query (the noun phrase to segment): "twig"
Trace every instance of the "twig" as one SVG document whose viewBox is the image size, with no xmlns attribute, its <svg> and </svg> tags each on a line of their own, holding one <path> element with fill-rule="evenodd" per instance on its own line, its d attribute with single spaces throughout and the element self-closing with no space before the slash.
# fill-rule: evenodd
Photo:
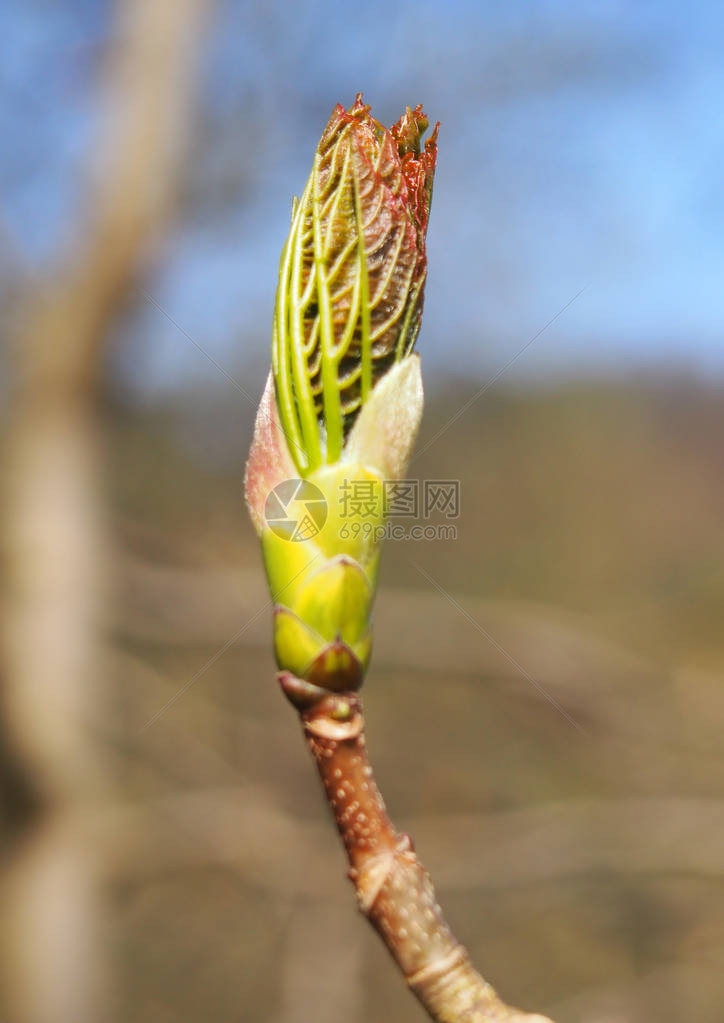
<svg viewBox="0 0 724 1023">
<path fill-rule="evenodd" d="M 349 876 L 355 887 L 359 908 L 379 934 L 412 990 L 434 1021 L 448 1023 L 551 1023 L 545 1016 L 532 1015 L 506 1005 L 473 966 L 465 949 L 454 937 L 437 902 L 432 881 L 416 855 L 410 835 L 396 832 L 389 818 L 367 755 L 362 700 L 355 692 L 333 693 L 320 689 L 316 698 L 312 686 L 286 673 L 280 673 L 280 685 L 290 701 L 299 710 L 306 741 L 314 759 L 350 865 Z"/>
</svg>

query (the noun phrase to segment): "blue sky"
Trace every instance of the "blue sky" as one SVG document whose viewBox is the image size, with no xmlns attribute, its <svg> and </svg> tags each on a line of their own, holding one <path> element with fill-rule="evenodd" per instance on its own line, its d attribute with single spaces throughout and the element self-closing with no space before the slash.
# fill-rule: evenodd
<svg viewBox="0 0 724 1023">
<path fill-rule="evenodd" d="M 140 298 L 119 335 L 118 371 L 131 388 L 153 392 L 216 379 L 218 371 L 175 326 L 172 319 L 231 374 L 265 363 L 278 256 L 286 230 L 292 193 L 302 190 L 317 139 L 336 100 L 349 103 L 360 89 L 381 120 L 395 120 L 406 103 L 423 102 L 432 119 L 441 119 L 440 152 L 429 238 L 430 274 L 420 346 L 427 367 L 486 378 L 508 362 L 558 312 L 558 317 L 506 372 L 512 380 L 671 366 L 724 375 L 724 195 L 721 179 L 724 156 L 724 8 L 712 4 L 596 3 L 366 2 L 363 6 L 316 2 L 252 4 L 229 0 L 214 7 L 201 54 L 201 89 L 184 193 L 187 200 L 148 289 L 167 316 Z M 73 235 L 82 209 L 82 177 L 98 116 L 97 80 L 113 19 L 102 3 L 29 3 L 0 14 L 0 130 L 5 141 L 0 166 L 0 224 L 11 258 L 39 268 Z"/>
</svg>

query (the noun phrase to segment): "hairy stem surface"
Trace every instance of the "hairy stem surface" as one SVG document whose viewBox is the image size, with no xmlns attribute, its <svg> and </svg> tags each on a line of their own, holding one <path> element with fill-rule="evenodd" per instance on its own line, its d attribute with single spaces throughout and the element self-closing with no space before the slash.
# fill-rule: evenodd
<svg viewBox="0 0 724 1023">
<path fill-rule="evenodd" d="M 298 708 L 305 736 L 313 757 L 350 864 L 349 876 L 355 887 L 359 908 L 378 932 L 412 990 L 434 1021 L 445 1023 L 552 1023 L 546 1017 L 528 1014 L 505 1004 L 493 989 L 474 968 L 464 947 L 456 941 L 438 905 L 431 878 L 417 857 L 410 836 L 396 831 L 389 819 L 367 755 L 362 704 L 358 694 L 351 692 L 333 693 L 302 682 L 283 672 L 279 680 L 288 698 Z"/>
</svg>

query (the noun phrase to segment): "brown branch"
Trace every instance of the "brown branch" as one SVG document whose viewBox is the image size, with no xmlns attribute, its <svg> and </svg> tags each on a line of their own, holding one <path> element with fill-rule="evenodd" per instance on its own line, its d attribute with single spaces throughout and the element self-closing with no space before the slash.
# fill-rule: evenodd
<svg viewBox="0 0 724 1023">
<path fill-rule="evenodd" d="M 101 494 L 101 425 L 95 413 L 99 395 L 99 371 L 110 324 L 142 265 L 149 236 L 162 228 L 176 174 L 203 0 L 127 0 L 119 5 L 118 39 L 111 51 L 99 157 L 87 187 L 86 214 L 77 245 L 60 257 L 52 273 L 41 281 L 28 280 L 11 343 L 13 387 L 8 417 L 3 544 L 6 593 L 1 672 L 0 739 L 8 764 L 0 764 L 16 810 L 6 822 L 12 841 L 0 880 L 3 906 L 0 1017 L 37 1023 L 93 1023 L 104 1015 L 100 1005 L 105 970 L 98 922 L 102 912 L 97 852 L 85 842 L 80 821 L 103 781 L 88 732 L 106 685 L 100 634 L 108 583 L 105 562 L 109 542 Z"/>
<path fill-rule="evenodd" d="M 378 932 L 414 994 L 436 1023 L 551 1023 L 544 1017 L 508 1007 L 474 968 L 465 949 L 456 941 L 438 905 L 430 877 L 418 858 L 409 835 L 396 832 L 388 816 L 367 755 L 362 704 L 359 695 L 353 692 L 331 693 L 282 672 L 279 678 L 283 691 L 299 711 L 305 737 L 323 783 L 325 794 L 350 863 L 349 876 L 355 887 L 359 908 Z"/>
</svg>

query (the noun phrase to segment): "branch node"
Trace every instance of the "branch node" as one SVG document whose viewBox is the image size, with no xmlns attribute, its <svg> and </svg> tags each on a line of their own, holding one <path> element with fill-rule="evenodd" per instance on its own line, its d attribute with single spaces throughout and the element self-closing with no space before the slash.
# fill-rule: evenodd
<svg viewBox="0 0 724 1023">
<path fill-rule="evenodd" d="M 369 916 L 379 895 L 387 880 L 393 872 L 395 866 L 396 852 L 388 850 L 369 859 L 365 864 L 363 868 L 356 872 L 355 885 L 359 909 L 365 916 Z"/>
<path fill-rule="evenodd" d="M 361 734 L 363 723 L 359 716 L 354 716 L 351 721 L 341 722 L 324 717 L 305 721 L 305 728 L 313 737 L 337 741 L 347 741 L 355 739 Z"/>
<path fill-rule="evenodd" d="M 454 969 L 464 964 L 468 958 L 466 950 L 462 945 L 458 945 L 453 951 L 429 964 L 407 977 L 407 983 L 413 990 L 419 987 L 423 987 L 438 979 L 447 975 Z"/>
</svg>

